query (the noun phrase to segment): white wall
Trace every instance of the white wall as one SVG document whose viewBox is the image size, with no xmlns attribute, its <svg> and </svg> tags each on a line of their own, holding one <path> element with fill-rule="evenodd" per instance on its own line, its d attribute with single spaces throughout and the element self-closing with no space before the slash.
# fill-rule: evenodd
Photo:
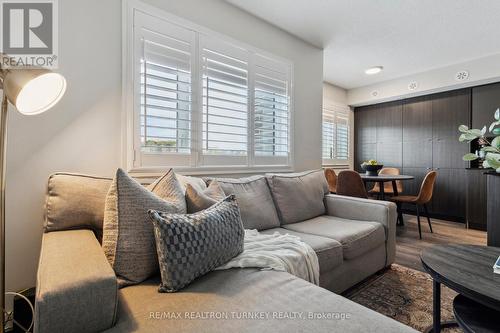
<svg viewBox="0 0 500 333">
<path fill-rule="evenodd" d="M 341 105 L 349 108 L 348 99 L 348 94 L 347 90 L 324 81 L 323 88 L 323 106 L 326 107 L 329 105 Z M 354 139 L 354 113 L 352 109 L 349 115 L 349 155 L 350 157 L 347 164 L 347 167 L 333 167 L 334 169 L 339 171 L 345 169 L 353 169 L 354 155 L 353 145 Z"/>
<path fill-rule="evenodd" d="M 376 84 L 348 90 L 348 101 L 349 105 L 354 106 L 367 105 L 415 96 L 423 95 L 477 85 L 500 81 L 500 54 L 496 54 L 473 60 L 466 62 L 432 70 Z M 455 80 L 455 74 L 462 70 L 466 70 L 470 73 L 467 81 L 459 81 Z M 418 82 L 418 87 L 415 91 L 410 91 L 407 86 L 412 82 Z M 374 91 L 378 92 L 377 96 L 373 96 Z"/>
<path fill-rule="evenodd" d="M 7 289 L 17 290 L 34 286 L 42 232 L 44 195 L 48 176 L 55 171 L 68 171 L 111 176 L 121 161 L 121 17 L 122 9 L 120 0 L 59 0 L 60 28 L 60 71 L 67 79 L 68 89 L 64 98 L 55 108 L 42 115 L 30 117 L 21 116 L 15 112 L 10 112 L 7 181 Z M 321 162 L 322 51 L 307 44 L 219 0 L 191 0 L 173 1 L 148 0 L 149 3 L 211 29 L 291 60 L 295 67 L 295 166 L 297 170 L 320 168 Z"/>
</svg>

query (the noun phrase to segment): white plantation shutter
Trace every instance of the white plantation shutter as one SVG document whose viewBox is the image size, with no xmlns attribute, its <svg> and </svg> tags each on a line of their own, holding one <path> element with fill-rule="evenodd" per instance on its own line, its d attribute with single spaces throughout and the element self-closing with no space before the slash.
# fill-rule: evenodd
<svg viewBox="0 0 500 333">
<path fill-rule="evenodd" d="M 287 165 L 289 160 L 290 118 L 290 68 L 287 64 L 256 54 L 254 58 L 254 138 L 254 147 L 255 155 L 254 160 L 256 165 Z"/>
<path fill-rule="evenodd" d="M 151 18 L 139 13 L 136 17 L 136 65 L 139 77 L 135 85 L 137 103 L 140 107 L 139 118 L 136 123 L 140 132 L 139 140 L 136 144 L 139 155 L 135 157 L 139 159 L 141 164 L 156 165 L 167 163 L 171 165 L 189 165 L 191 160 L 192 139 L 191 134 L 191 125 L 193 107 L 192 102 L 192 69 L 194 38 L 194 32 L 169 23 Z"/>
<path fill-rule="evenodd" d="M 132 140 L 128 135 L 133 128 L 133 155 L 127 161 L 133 160 L 132 167 L 155 170 L 170 167 L 205 168 L 210 171 L 225 168 L 235 168 L 241 170 L 255 167 L 265 171 L 267 166 L 272 166 L 276 170 L 291 166 L 290 124 L 292 119 L 291 100 L 292 64 L 287 61 L 229 40 L 219 35 L 204 31 L 198 27 L 184 28 L 185 21 L 172 20 L 178 24 L 135 10 L 133 14 L 133 49 L 127 57 L 133 59 L 133 68 L 126 72 L 126 86 L 131 95 L 126 95 L 127 109 L 134 112 L 127 113 L 127 146 L 132 146 Z"/>
<path fill-rule="evenodd" d="M 348 160 L 349 156 L 349 126 L 348 115 L 337 115 L 336 120 L 337 118 L 336 125 L 336 156 L 335 156 L 337 160 Z"/>
<path fill-rule="evenodd" d="M 342 105 L 330 105 L 323 110 L 322 136 L 323 140 L 322 148 L 323 164 L 327 165 L 330 164 L 347 164 L 349 157 L 349 108 Z"/>
<path fill-rule="evenodd" d="M 246 165 L 248 161 L 248 90 L 248 52 L 224 42 L 203 36 L 200 40 L 202 67 L 201 71 L 203 91 L 202 98 L 203 111 L 202 132 L 202 164 L 207 165 L 217 165 L 221 164 L 238 165 Z"/>
</svg>

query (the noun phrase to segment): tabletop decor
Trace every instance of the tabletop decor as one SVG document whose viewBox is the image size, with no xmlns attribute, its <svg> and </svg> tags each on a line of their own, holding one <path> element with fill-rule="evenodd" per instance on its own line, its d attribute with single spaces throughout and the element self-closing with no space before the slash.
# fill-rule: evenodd
<svg viewBox="0 0 500 333">
<path fill-rule="evenodd" d="M 476 153 L 468 153 L 463 156 L 463 161 L 472 161 L 480 158 L 483 160 L 482 165 L 485 168 L 491 168 L 495 169 L 497 173 L 500 173 L 500 107 L 494 114 L 494 122 L 489 126 L 489 130 L 485 125 L 482 130 L 476 129 L 470 129 L 465 125 L 461 125 L 458 130 L 462 133 L 459 138 L 460 142 L 470 142 L 476 139 L 479 139 L 481 143 L 480 151 Z M 491 133 L 491 135 L 495 136 L 492 140 L 490 136 L 486 136 L 487 132 Z"/>
<path fill-rule="evenodd" d="M 383 168 L 383 165 L 377 164 L 379 163 L 375 160 L 369 160 L 367 163 L 366 161 L 361 164 L 361 168 L 365 171 L 367 175 L 372 176 L 376 176 L 378 175 L 378 171 Z"/>
</svg>

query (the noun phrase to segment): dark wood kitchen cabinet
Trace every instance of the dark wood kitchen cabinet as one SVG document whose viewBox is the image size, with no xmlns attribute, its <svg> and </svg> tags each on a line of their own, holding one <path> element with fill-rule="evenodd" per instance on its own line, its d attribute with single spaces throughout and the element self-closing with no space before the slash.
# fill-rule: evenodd
<svg viewBox="0 0 500 333">
<path fill-rule="evenodd" d="M 482 230 L 486 230 L 487 224 L 487 191 L 485 170 L 481 169 L 466 169 L 466 220 L 469 227 L 475 229 Z"/>
<path fill-rule="evenodd" d="M 459 132 L 458 127 L 463 124 L 469 126 L 470 120 L 471 107 L 470 103 L 471 99 L 471 89 L 463 89 L 444 93 L 436 95 L 432 100 L 432 121 L 433 143 L 433 168 L 463 169 L 467 167 L 468 163 L 462 160 L 462 156 L 469 152 L 469 145 L 458 141 Z"/>
<path fill-rule="evenodd" d="M 434 216 L 459 221 L 465 221 L 466 183 L 465 169 L 468 165 L 462 160 L 462 156 L 469 151 L 469 146 L 458 141 L 458 126 L 462 124 L 469 125 L 471 110 L 471 89 L 462 89 L 454 91 L 409 99 L 402 101 L 387 103 L 355 109 L 356 145 L 356 151 L 357 161 L 361 162 L 372 156 L 385 166 L 392 166 L 400 168 L 402 173 L 415 176 L 415 181 L 403 183 L 405 194 L 417 194 L 423 179 L 429 171 L 434 170 L 438 172 L 433 199 L 428 208 Z M 368 136 L 373 142 L 373 134 L 376 138 L 376 150 L 373 156 L 373 143 L 367 144 Z M 368 132 L 360 128 L 365 124 L 371 124 Z"/>
<path fill-rule="evenodd" d="M 445 218 L 443 219 L 451 218 L 461 222 L 465 222 L 466 201 L 466 178 L 465 169 L 458 169 L 434 168 L 437 174 L 433 197 L 431 203 L 430 210 L 435 216 Z"/>
<path fill-rule="evenodd" d="M 386 167 L 394 167 L 401 168 L 402 166 L 402 102 L 400 101 L 389 103 L 381 104 L 377 110 L 377 142 L 376 159 L 382 161 Z"/>
<path fill-rule="evenodd" d="M 500 107 L 500 83 L 496 83 L 472 88 L 472 128 L 480 129 L 484 126 L 489 126 L 494 120 L 493 116 L 496 109 Z"/>
<path fill-rule="evenodd" d="M 488 229 L 487 238 L 487 245 L 490 246 L 500 247 L 500 180 L 500 174 L 490 170 L 486 176 L 487 188 L 487 231 Z"/>
<path fill-rule="evenodd" d="M 432 102 L 428 96 L 406 100 L 403 105 L 402 140 L 403 168 L 428 168 L 432 167 Z"/>
<path fill-rule="evenodd" d="M 355 170 L 361 171 L 360 165 L 365 161 L 371 159 L 376 159 L 377 141 L 377 124 L 376 113 L 378 106 L 366 106 L 368 107 L 361 108 L 354 114 L 355 128 L 355 143 L 354 147 L 355 151 Z"/>
</svg>

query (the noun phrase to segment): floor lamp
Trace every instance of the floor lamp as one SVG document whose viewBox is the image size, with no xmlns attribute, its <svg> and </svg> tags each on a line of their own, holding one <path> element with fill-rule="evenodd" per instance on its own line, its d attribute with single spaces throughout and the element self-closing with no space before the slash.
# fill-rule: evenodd
<svg viewBox="0 0 500 333">
<path fill-rule="evenodd" d="M 4 69 L 0 68 L 0 89 L 3 89 L 3 95 L 1 107 L 0 122 L 0 235 L 0 306 L 2 317 L 2 321 L 0 327 L 0 333 L 4 333 L 5 290 L 5 193 L 6 152 L 7 122 L 8 107 L 9 101 L 21 114 L 28 115 L 35 115 L 46 111 L 55 105 L 62 97 L 66 89 L 66 82 L 63 76 L 46 69 L 34 69 L 29 68 L 17 69 Z"/>
</svg>

